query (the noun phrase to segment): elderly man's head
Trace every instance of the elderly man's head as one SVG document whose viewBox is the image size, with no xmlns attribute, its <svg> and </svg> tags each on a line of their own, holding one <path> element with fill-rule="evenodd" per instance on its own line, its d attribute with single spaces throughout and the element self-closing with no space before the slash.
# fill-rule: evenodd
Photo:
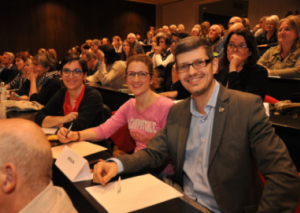
<svg viewBox="0 0 300 213">
<path fill-rule="evenodd" d="M 165 25 L 162 27 L 164 33 L 166 34 L 169 33 L 169 27 Z"/>
<path fill-rule="evenodd" d="M 11 65 L 13 62 L 15 58 L 13 53 L 9 52 L 4 52 L 2 59 L 2 63 L 7 67 Z"/>
<path fill-rule="evenodd" d="M 235 16 L 231 18 L 228 23 L 228 30 L 233 24 L 238 23 L 242 23 L 242 19 L 239 17 Z"/>
<path fill-rule="evenodd" d="M 127 39 L 132 45 L 136 40 L 136 35 L 133 33 L 129 33 L 127 37 Z"/>
<path fill-rule="evenodd" d="M 216 25 L 212 25 L 209 30 L 209 34 L 208 35 L 211 41 L 213 41 L 222 36 L 221 35 L 222 30 L 220 26 L 215 24 Z"/>
<path fill-rule="evenodd" d="M 193 28 L 192 28 L 191 32 L 191 36 L 198 36 L 200 32 L 199 28 L 195 27 Z"/>
<path fill-rule="evenodd" d="M 14 207 L 16 212 L 20 211 L 32 199 L 43 190 L 45 189 L 50 182 L 52 177 L 52 157 L 51 148 L 49 143 L 40 127 L 33 122 L 21 119 L 7 119 L 0 122 L 0 139 L 1 137 L 0 149 L 0 212 L 7 212 L 7 208 L 11 210 L 12 206 Z"/>
</svg>

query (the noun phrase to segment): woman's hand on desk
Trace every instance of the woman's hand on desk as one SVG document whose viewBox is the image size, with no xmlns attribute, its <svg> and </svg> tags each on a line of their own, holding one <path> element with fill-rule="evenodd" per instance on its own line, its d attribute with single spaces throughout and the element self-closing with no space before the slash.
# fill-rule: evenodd
<svg viewBox="0 0 300 213">
<path fill-rule="evenodd" d="M 70 131 L 68 134 L 67 133 L 67 132 L 69 130 L 63 127 L 62 128 L 61 127 L 57 133 L 58 138 L 61 143 L 68 143 L 72 141 L 76 141 L 78 138 L 78 134 L 76 132 Z M 65 135 L 67 134 L 67 136 Z"/>
<path fill-rule="evenodd" d="M 70 122 L 74 120 L 78 117 L 78 112 L 72 112 L 64 116 L 63 117 L 63 122 L 61 123 L 65 123 Z"/>
<path fill-rule="evenodd" d="M 110 179 L 116 176 L 118 172 L 118 168 L 116 163 L 114 162 L 98 162 L 94 167 L 93 178 L 93 182 L 98 183 L 99 183 L 104 186 L 110 181 Z"/>
</svg>

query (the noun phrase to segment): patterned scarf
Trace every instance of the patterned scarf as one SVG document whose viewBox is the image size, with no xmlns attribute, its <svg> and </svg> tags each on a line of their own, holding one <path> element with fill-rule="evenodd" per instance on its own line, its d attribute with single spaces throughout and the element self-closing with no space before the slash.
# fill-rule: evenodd
<svg viewBox="0 0 300 213">
<path fill-rule="evenodd" d="M 49 79 L 53 78 L 54 76 L 58 74 L 58 71 L 50 71 L 52 72 L 47 72 L 40 78 L 38 78 L 36 82 L 37 86 L 37 92 L 39 93 L 43 85 L 45 85 Z"/>
</svg>

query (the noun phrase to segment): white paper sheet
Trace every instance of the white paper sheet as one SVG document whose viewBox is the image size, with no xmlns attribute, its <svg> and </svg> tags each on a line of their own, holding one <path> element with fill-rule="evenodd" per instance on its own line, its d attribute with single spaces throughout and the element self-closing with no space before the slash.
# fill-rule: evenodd
<svg viewBox="0 0 300 213">
<path fill-rule="evenodd" d="M 168 200 L 183 196 L 182 194 L 170 186 L 161 181 L 150 174 L 139 176 L 123 180 L 121 180 L 121 189 L 120 193 L 117 193 L 117 181 L 109 183 L 108 185 L 104 187 L 100 185 L 85 188 L 108 212 L 112 213 L 117 212 L 115 213 L 129 212 L 148 207 Z"/>
<path fill-rule="evenodd" d="M 83 157 L 89 155 L 106 150 L 108 149 L 104 147 L 99 145 L 93 144 L 85 141 L 81 141 L 79 142 L 74 142 L 59 146 L 53 147 L 52 148 L 52 152 L 53 158 L 57 159 L 57 158 L 65 146 L 67 146 L 78 154 Z"/>
<path fill-rule="evenodd" d="M 54 128 L 42 128 L 42 131 L 47 135 L 52 135 L 57 133 L 55 132 L 59 129 L 56 127 L 52 127 Z"/>
</svg>

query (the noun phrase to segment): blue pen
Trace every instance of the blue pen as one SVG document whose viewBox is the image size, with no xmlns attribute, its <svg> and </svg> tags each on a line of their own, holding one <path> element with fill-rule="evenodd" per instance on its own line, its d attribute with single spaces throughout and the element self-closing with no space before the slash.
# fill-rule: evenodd
<svg viewBox="0 0 300 213">
<path fill-rule="evenodd" d="M 14 96 L 20 98 L 21 96 L 15 93 Z"/>
</svg>

